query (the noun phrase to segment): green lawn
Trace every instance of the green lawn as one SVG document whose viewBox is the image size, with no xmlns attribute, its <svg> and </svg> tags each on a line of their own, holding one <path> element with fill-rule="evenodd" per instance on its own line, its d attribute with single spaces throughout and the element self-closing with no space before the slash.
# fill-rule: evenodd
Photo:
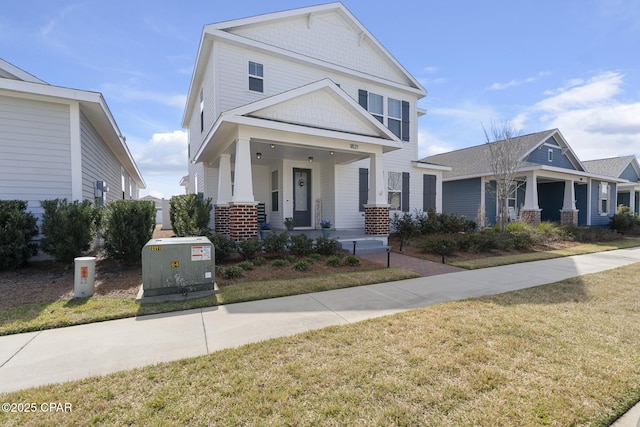
<svg viewBox="0 0 640 427">
<path fill-rule="evenodd" d="M 70 402 L 72 413 L 0 413 L 0 426 L 43 425 L 240 425 L 457 426 L 505 426 L 574 425 L 607 426 L 640 399 L 640 263 L 629 266 L 516 292 L 443 304 L 339 327 L 331 327 L 286 338 L 270 340 L 212 354 L 105 376 L 0 395 L 1 402 Z"/>
<path fill-rule="evenodd" d="M 342 273 L 291 280 L 273 280 L 253 282 L 243 282 L 236 285 L 222 287 L 219 293 L 210 297 L 178 302 L 172 302 L 153 304 L 138 304 L 132 299 L 94 298 L 20 306 L 0 311 L 0 335 L 5 335 L 95 322 L 137 316 L 226 304 L 314 292 L 400 280 L 419 277 L 416 273 L 406 270 L 392 268 L 360 272 Z"/>
</svg>

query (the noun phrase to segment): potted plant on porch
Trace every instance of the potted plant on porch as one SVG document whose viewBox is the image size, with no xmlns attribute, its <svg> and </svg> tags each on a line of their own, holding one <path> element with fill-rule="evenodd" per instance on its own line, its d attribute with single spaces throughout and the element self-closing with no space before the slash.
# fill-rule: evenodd
<svg viewBox="0 0 640 427">
<path fill-rule="evenodd" d="M 293 218 L 291 217 L 286 217 L 284 221 L 284 224 L 287 230 L 292 232 L 295 226 L 295 222 Z"/>
<path fill-rule="evenodd" d="M 271 226 L 269 222 L 261 222 L 259 225 L 259 232 L 261 239 L 265 239 L 267 235 L 271 232 Z"/>
<path fill-rule="evenodd" d="M 322 231 L 324 237 L 329 237 L 330 234 L 331 222 L 330 220 L 321 220 L 320 223 Z"/>
</svg>

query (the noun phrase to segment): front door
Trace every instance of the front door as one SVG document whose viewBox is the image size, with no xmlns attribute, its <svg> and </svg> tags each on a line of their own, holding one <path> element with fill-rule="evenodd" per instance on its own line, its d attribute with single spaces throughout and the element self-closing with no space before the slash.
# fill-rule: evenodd
<svg viewBox="0 0 640 427">
<path fill-rule="evenodd" d="M 311 227 L 311 170 L 307 169 L 293 168 L 293 184 L 294 188 L 293 193 L 293 217 L 296 227 Z"/>
</svg>

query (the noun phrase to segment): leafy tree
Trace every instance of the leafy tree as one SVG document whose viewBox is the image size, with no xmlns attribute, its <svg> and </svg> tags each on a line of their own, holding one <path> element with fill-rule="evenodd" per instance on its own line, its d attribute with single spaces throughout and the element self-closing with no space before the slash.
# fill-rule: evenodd
<svg viewBox="0 0 640 427">
<path fill-rule="evenodd" d="M 20 268 L 26 264 L 30 256 L 35 255 L 38 249 L 36 244 L 30 240 L 38 234 L 37 220 L 32 213 L 26 211 L 28 205 L 27 201 L 17 200 L 0 200 L 0 270 Z"/>
<path fill-rule="evenodd" d="M 130 262 L 135 262 L 141 258 L 141 251 L 144 246 L 152 237 L 155 224 L 155 205 L 152 201 L 138 200 L 116 200 L 108 203 L 105 207 L 104 221 L 105 225 L 104 236 L 104 247 L 109 257 Z"/>
<path fill-rule="evenodd" d="M 212 198 L 205 199 L 201 193 L 198 194 L 192 194 L 173 196 L 170 200 L 170 219 L 173 229 L 177 236 L 181 237 L 190 236 L 206 236 L 209 232 L 210 215 L 212 210 Z"/>
</svg>

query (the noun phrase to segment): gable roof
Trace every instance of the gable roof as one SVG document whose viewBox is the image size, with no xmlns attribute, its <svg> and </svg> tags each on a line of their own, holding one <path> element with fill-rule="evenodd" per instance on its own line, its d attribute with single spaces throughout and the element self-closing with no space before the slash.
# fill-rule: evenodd
<svg viewBox="0 0 640 427">
<path fill-rule="evenodd" d="M 201 84 L 205 71 L 210 60 L 209 56 L 215 39 L 221 39 L 246 46 L 258 51 L 262 50 L 274 55 L 278 55 L 311 65 L 317 68 L 322 68 L 350 75 L 355 75 L 362 79 L 386 85 L 393 86 L 399 89 L 412 92 L 420 98 L 426 96 L 426 91 L 422 86 L 395 58 L 389 51 L 385 49 L 342 3 L 336 2 L 321 5 L 289 10 L 205 25 L 203 30 L 183 116 L 183 124 L 185 128 L 196 102 L 198 94 L 196 88 Z M 403 84 L 376 75 L 355 70 L 347 64 L 341 64 L 336 61 L 321 57 L 320 53 L 312 55 L 297 52 L 295 48 L 277 43 L 273 40 L 266 40 L 251 34 L 242 33 L 249 29 L 254 30 L 261 26 L 283 23 L 289 20 L 305 18 L 309 29 L 313 24 L 314 16 L 325 16 L 336 13 L 354 34 L 354 38 L 359 44 L 367 42 L 379 57 L 378 63 L 384 62 L 394 69 L 398 76 L 402 76 Z M 296 41 L 295 37 L 288 38 Z"/>
<path fill-rule="evenodd" d="M 40 79 L 19 68 L 8 62 L 0 58 L 0 78 L 4 78 L 23 81 L 34 83 L 48 84 Z"/>
<path fill-rule="evenodd" d="M 426 157 L 419 162 L 436 164 L 446 166 L 450 166 L 452 170 L 444 173 L 443 178 L 475 177 L 493 174 L 490 164 L 490 158 L 491 154 L 489 144 L 485 143 L 483 144 L 449 152 Z M 557 137 L 556 139 L 561 147 L 567 148 L 569 153 L 570 148 L 560 133 L 558 129 L 553 129 L 511 138 L 510 143 L 515 144 L 517 151 L 518 158 L 523 162 L 521 166 L 532 166 L 535 164 L 524 161 L 531 152 L 539 147 L 552 137 Z M 509 142 L 503 140 L 494 142 L 491 144 L 505 144 Z M 581 164 L 574 155 L 577 164 L 581 169 Z"/>
<path fill-rule="evenodd" d="M 632 155 L 626 156 L 592 160 L 582 162 L 588 172 L 600 175 L 619 178 L 630 164 L 634 167 L 636 174 L 640 176 L 640 167 L 635 156 Z"/>
</svg>

